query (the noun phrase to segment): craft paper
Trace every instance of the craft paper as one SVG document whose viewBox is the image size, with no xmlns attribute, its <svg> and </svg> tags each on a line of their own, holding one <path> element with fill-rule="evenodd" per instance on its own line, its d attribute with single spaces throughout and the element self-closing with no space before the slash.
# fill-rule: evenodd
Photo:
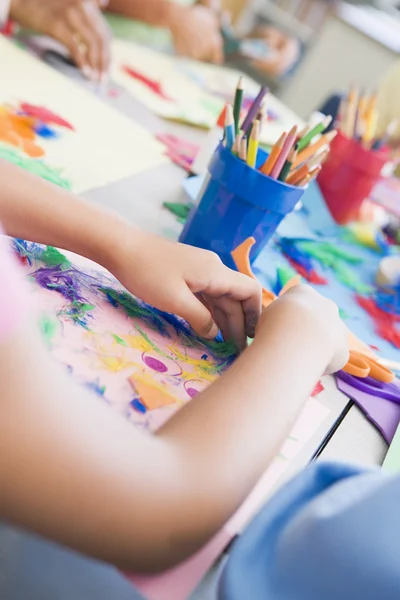
<svg viewBox="0 0 400 600">
<path fill-rule="evenodd" d="M 398 427 L 394 436 L 391 443 L 382 466 L 383 469 L 390 473 L 397 474 L 400 470 L 400 427 Z"/>
<path fill-rule="evenodd" d="M 400 405 L 390 401 L 363 392 L 338 378 L 337 383 L 338 389 L 355 402 L 358 406 L 381 433 L 388 444 L 390 444 L 393 438 L 400 421 Z"/>
<path fill-rule="evenodd" d="M 139 428 L 153 431 L 174 413 L 219 376 L 232 360 L 232 351 L 200 343 L 183 323 L 132 299 L 107 272 L 91 262 L 67 252 L 62 253 L 31 243 L 16 241 L 15 245 L 26 272 L 32 283 L 32 289 L 39 311 L 41 327 L 47 343 L 55 359 L 65 366 L 77 382 L 95 391 L 99 398 Z M 330 411 L 315 399 L 309 399 L 300 418 L 279 454 L 242 507 L 213 540 L 194 557 L 177 568 L 157 577 L 133 578 L 150 600 L 184 600 L 233 536 L 241 530 L 281 478 L 287 475 L 310 439 L 317 431 Z M 302 464 L 311 456 L 303 455 Z"/>
<path fill-rule="evenodd" d="M 238 71 L 163 54 L 137 44 L 115 39 L 112 46 L 112 58 L 111 77 L 114 82 L 120 85 L 149 109 L 164 118 L 180 121 L 206 128 L 213 127 L 226 101 L 232 102 L 240 74 Z M 265 124 L 260 139 L 264 144 L 273 144 L 284 130 L 289 130 L 295 124 L 303 128 L 304 122 L 273 96 L 269 94 L 267 105 L 269 112 L 276 117 Z M 245 75 L 245 97 L 254 98 L 258 92 L 260 85 Z M 137 74 L 136 78 L 129 75 L 125 67 L 132 69 Z"/>
<path fill-rule="evenodd" d="M 161 164 L 167 160 L 163 155 L 163 146 L 141 127 L 105 104 L 97 98 L 62 75 L 0 36 L 0 106 L 6 104 L 17 107 L 22 102 L 44 107 L 52 111 L 70 123 L 74 129 L 60 129 L 55 139 L 39 139 L 44 151 L 43 161 L 53 168 L 60 169 L 64 178 L 71 182 L 72 191 L 79 193 L 92 188 L 101 186 Z"/>
</svg>

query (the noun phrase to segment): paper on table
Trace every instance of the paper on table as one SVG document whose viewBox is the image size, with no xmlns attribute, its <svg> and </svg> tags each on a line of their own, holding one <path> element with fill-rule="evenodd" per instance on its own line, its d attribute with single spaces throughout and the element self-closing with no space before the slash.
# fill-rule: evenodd
<svg viewBox="0 0 400 600">
<path fill-rule="evenodd" d="M 72 124 L 75 131 L 63 130 L 61 135 L 56 139 L 41 139 L 40 144 L 45 150 L 45 162 L 55 168 L 60 168 L 64 177 L 71 181 L 73 191 L 77 193 L 124 178 L 167 161 L 163 154 L 163 146 L 141 127 L 105 104 L 94 96 L 13 44 L 0 35 L 0 105 L 5 103 L 16 104 L 23 102 L 43 106 L 61 116 Z"/>
<path fill-rule="evenodd" d="M 227 68 L 219 67 L 163 54 L 137 44 L 114 39 L 112 47 L 112 59 L 111 78 L 125 89 L 152 111 L 164 118 L 178 120 L 209 128 L 213 126 L 226 101 L 233 101 L 234 92 L 241 73 Z M 267 107 L 278 118 L 265 124 L 260 139 L 264 144 L 273 144 L 284 130 L 288 130 L 295 124 L 303 126 L 303 121 L 277 99 L 269 95 Z M 143 76 L 160 85 L 164 94 L 169 100 L 152 90 L 144 83 L 133 78 L 123 70 L 123 66 L 128 66 Z M 246 76 L 244 83 L 246 96 L 255 97 L 259 90 L 259 84 Z"/>
<path fill-rule="evenodd" d="M 398 427 L 392 441 L 383 463 L 382 468 L 390 473 L 400 473 L 400 427 Z"/>
<path fill-rule="evenodd" d="M 150 600 L 186 600 L 205 573 L 224 550 L 228 542 L 244 528 L 247 523 L 256 513 L 277 485 L 292 473 L 293 463 L 312 436 L 319 428 L 329 413 L 328 409 L 316 400 L 309 399 L 291 433 L 284 444 L 280 453 L 267 470 L 246 501 L 220 532 L 204 547 L 195 556 L 176 567 L 158 576 L 146 577 L 131 576 L 130 578 L 146 596 Z"/>
</svg>

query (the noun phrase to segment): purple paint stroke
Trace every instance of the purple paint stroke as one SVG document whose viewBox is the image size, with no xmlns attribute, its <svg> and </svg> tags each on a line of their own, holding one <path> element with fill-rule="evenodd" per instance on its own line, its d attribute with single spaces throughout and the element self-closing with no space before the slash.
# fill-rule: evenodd
<svg viewBox="0 0 400 600">
<path fill-rule="evenodd" d="M 153 370 L 160 373 L 164 373 L 168 371 L 168 367 L 161 361 L 153 357 L 149 356 L 143 356 L 143 360 L 146 365 Z"/>
</svg>

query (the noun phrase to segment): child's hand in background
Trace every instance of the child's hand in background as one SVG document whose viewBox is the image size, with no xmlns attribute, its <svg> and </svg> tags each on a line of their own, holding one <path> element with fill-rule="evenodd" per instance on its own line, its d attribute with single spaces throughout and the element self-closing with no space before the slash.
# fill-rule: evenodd
<svg viewBox="0 0 400 600">
<path fill-rule="evenodd" d="M 177 54 L 198 60 L 206 61 L 218 64 L 223 64 L 223 42 L 220 30 L 220 23 L 219 16 L 210 8 L 206 6 L 196 5 L 192 7 L 185 7 L 178 4 L 171 3 L 171 16 L 169 22 L 169 27 L 173 39 L 173 43 Z"/>
<path fill-rule="evenodd" d="M 124 234 L 116 236 L 115 244 L 109 246 L 112 250 L 112 255 L 104 263 L 126 288 L 145 301 L 165 311 L 177 314 L 187 320 L 196 332 L 203 337 L 213 339 L 220 328 L 225 339 L 233 339 L 240 350 L 246 346 L 246 336 L 253 337 L 256 325 L 261 312 L 261 287 L 256 281 L 224 266 L 216 254 L 208 251 L 177 243 L 134 229 L 129 225 Z"/>
<path fill-rule="evenodd" d="M 76 64 L 88 78 L 99 81 L 104 74 L 108 71 L 110 59 L 110 36 L 107 24 L 101 13 L 100 8 L 106 6 L 108 0 L 11 0 L 10 13 L 11 18 L 16 21 L 23 27 L 31 29 L 54 38 L 67 48 Z"/>
<path fill-rule="evenodd" d="M 307 331 L 307 342 L 318 344 L 321 350 L 321 354 L 326 354 L 326 374 L 335 373 L 347 363 L 349 355 L 347 330 L 339 315 L 338 309 L 335 303 L 324 297 L 307 285 L 297 285 L 289 290 L 274 302 L 263 312 L 257 328 L 257 335 L 267 335 L 272 319 L 274 323 L 281 322 L 282 336 L 287 336 L 289 340 L 295 337 L 297 324 L 301 322 L 302 326 L 306 325 Z"/>
</svg>

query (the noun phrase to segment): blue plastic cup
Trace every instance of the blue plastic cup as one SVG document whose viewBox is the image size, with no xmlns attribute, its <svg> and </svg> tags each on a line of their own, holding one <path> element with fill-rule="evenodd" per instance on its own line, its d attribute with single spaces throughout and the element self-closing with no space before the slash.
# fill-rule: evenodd
<svg viewBox="0 0 400 600">
<path fill-rule="evenodd" d="M 252 235 L 256 241 L 251 251 L 250 260 L 254 262 L 285 216 L 292 211 L 302 196 L 304 189 L 275 180 L 250 167 L 220 143 L 210 162 L 208 180 L 203 187 L 201 198 L 197 206 L 193 207 L 179 240 L 183 243 L 210 250 L 218 254 L 227 267 L 236 268 L 230 252 Z M 257 159 L 257 168 L 265 162 L 268 154 L 259 148 Z"/>
</svg>

